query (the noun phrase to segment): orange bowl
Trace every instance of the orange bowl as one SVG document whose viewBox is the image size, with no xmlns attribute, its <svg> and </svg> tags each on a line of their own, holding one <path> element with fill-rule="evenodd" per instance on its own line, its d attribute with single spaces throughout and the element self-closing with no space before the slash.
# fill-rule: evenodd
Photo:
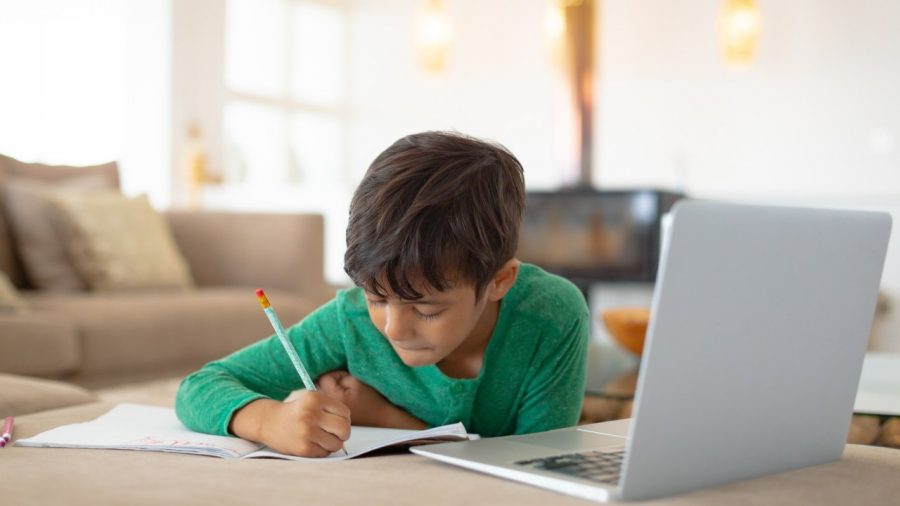
<svg viewBox="0 0 900 506">
<path fill-rule="evenodd" d="M 645 336 L 650 316 L 649 308 L 641 307 L 621 307 L 604 310 L 601 314 L 601 318 L 606 328 L 615 341 L 624 348 L 638 356 L 642 354 Z"/>
</svg>

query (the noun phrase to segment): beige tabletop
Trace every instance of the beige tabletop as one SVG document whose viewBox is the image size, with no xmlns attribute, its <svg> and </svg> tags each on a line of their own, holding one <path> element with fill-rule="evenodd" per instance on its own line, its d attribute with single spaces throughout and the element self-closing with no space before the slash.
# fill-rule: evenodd
<svg viewBox="0 0 900 506">
<path fill-rule="evenodd" d="M 28 448 L 10 447 L 0 450 L 0 503 L 5 505 L 58 504 L 130 504 L 291 505 L 295 504 L 364 505 L 545 505 L 590 504 L 586 501 L 438 463 L 412 454 L 369 457 L 337 463 L 307 463 L 278 460 L 230 460 L 200 456 L 135 451 Z M 900 450 L 848 444 L 841 461 L 644 503 L 673 505 L 690 504 L 762 505 L 831 504 L 896 504 L 900 495 Z M 25 438 L 59 425 L 93 419 L 113 407 L 111 403 L 95 403 L 16 418 L 15 438 Z"/>
</svg>

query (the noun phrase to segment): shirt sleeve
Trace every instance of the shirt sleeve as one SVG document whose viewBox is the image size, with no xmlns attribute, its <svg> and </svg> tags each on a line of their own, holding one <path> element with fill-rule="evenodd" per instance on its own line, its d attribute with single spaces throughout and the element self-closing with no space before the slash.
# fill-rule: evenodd
<svg viewBox="0 0 900 506">
<path fill-rule="evenodd" d="M 518 413 L 515 434 L 522 434 L 539 432 L 576 425 L 579 418 L 583 401 L 586 377 L 587 355 L 587 346 L 589 338 L 589 319 L 586 309 L 578 315 L 559 341 L 558 349 L 548 350 L 530 382 Z"/>
<path fill-rule="evenodd" d="M 229 435 L 228 427 L 234 413 L 248 403 L 261 398 L 283 400 L 294 390 L 303 388 L 303 383 L 276 334 L 218 360 L 210 363 L 183 379 L 177 392 L 175 405 L 177 416 L 190 430 L 219 435 Z M 315 379 L 327 371 L 346 367 L 341 311 L 339 301 L 334 299 L 288 329 L 287 335 L 311 377 Z"/>
</svg>

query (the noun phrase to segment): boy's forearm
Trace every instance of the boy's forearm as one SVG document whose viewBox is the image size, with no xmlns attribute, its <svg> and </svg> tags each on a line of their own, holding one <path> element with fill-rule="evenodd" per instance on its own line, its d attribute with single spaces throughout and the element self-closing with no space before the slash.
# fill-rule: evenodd
<svg viewBox="0 0 900 506">
<path fill-rule="evenodd" d="M 262 442 L 262 426 L 267 412 L 273 404 L 277 404 L 279 402 L 271 399 L 258 399 L 249 403 L 234 413 L 229 424 L 229 433 L 247 440 L 257 442 Z"/>
<path fill-rule="evenodd" d="M 424 422 L 413 416 L 401 408 L 389 404 L 382 413 L 379 418 L 383 427 L 418 430 L 428 429 L 428 425 Z"/>
</svg>

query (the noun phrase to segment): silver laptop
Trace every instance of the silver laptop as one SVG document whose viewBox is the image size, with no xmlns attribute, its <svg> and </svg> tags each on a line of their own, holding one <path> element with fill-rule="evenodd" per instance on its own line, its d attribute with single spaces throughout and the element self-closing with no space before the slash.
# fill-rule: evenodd
<svg viewBox="0 0 900 506">
<path fill-rule="evenodd" d="M 891 228 L 890 215 L 883 213 L 742 205 L 687 200 L 675 206 L 663 249 L 636 394 L 634 418 L 527 435 L 502 437 L 412 448 L 415 453 L 448 463 L 593 500 L 642 500 L 832 461 L 841 457 L 846 439 Z"/>
</svg>

